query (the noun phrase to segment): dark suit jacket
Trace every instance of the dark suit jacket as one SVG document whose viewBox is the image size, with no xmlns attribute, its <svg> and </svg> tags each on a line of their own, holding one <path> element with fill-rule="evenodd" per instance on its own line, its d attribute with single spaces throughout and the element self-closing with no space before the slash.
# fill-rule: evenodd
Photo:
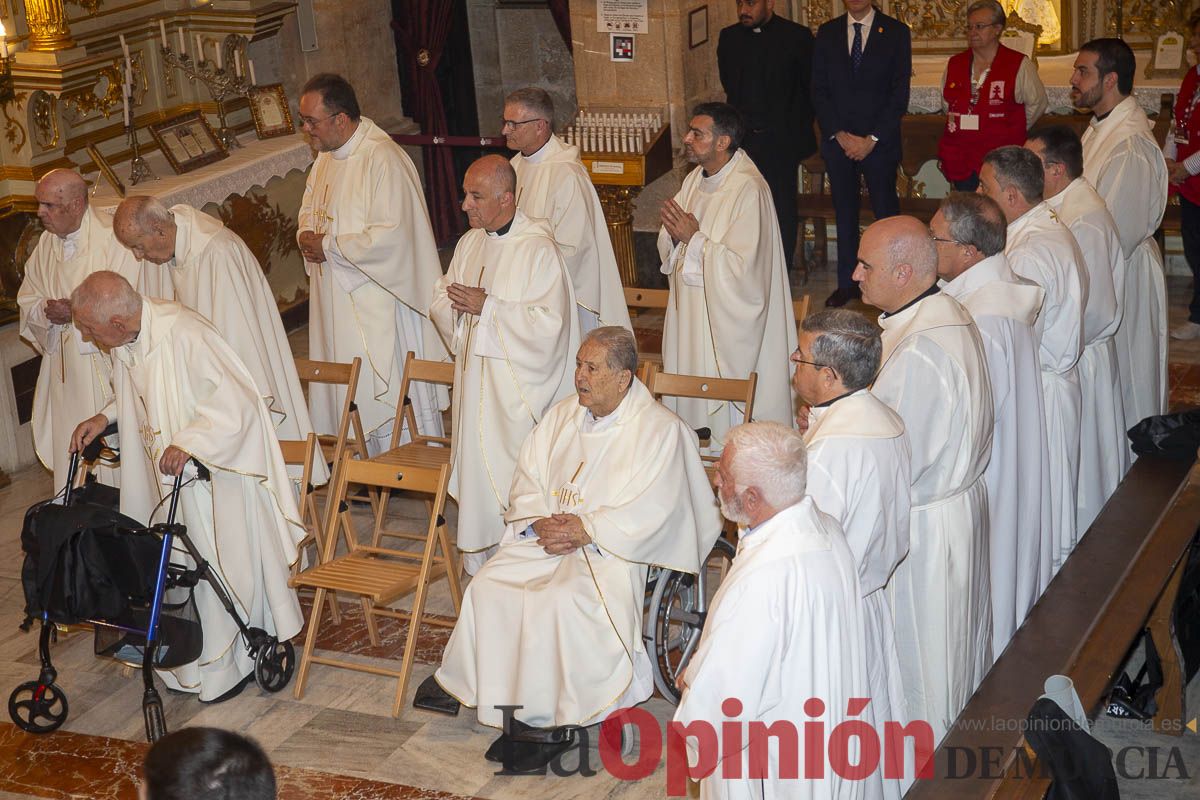
<svg viewBox="0 0 1200 800">
<path fill-rule="evenodd" d="M 797 159 L 805 158 L 816 150 L 810 94 L 812 67 L 813 37 L 809 28 L 775 15 L 757 34 L 737 23 L 725 28 L 720 32 L 717 54 L 720 77 L 729 103 L 746 116 L 748 128 L 761 127 L 783 146 L 794 148 Z"/>
<path fill-rule="evenodd" d="M 852 71 L 847 40 L 847 15 L 842 15 L 825 23 L 819 28 L 814 46 L 812 97 L 821 133 L 821 151 L 840 147 L 830 138 L 842 130 L 859 136 L 874 135 L 879 139 L 874 152 L 899 160 L 901 152 L 900 121 L 907 110 L 912 68 L 910 30 L 906 25 L 876 9 L 872 29 L 867 39 L 858 71 Z"/>
</svg>

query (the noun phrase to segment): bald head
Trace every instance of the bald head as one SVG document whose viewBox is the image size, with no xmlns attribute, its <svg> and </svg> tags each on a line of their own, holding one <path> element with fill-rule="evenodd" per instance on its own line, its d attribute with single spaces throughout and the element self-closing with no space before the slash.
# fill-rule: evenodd
<svg viewBox="0 0 1200 800">
<path fill-rule="evenodd" d="M 125 278 L 117 273 L 109 271 L 98 271 L 91 274 L 78 285 L 71 295 L 71 307 L 73 321 L 83 337 L 91 340 L 101 347 L 108 349 L 126 344 L 135 338 L 140 329 L 142 299 Z"/>
<path fill-rule="evenodd" d="M 114 233 L 119 241 L 134 253 L 135 257 L 157 264 L 165 263 L 174 257 L 175 242 L 177 230 L 173 213 L 157 198 L 146 196 L 129 197 L 119 205 L 114 217 Z"/>
<path fill-rule="evenodd" d="M 863 301 L 889 313 L 903 307 L 926 291 L 937 281 L 937 255 L 936 246 L 926 225 L 916 218 L 907 216 L 895 216 L 878 221 L 867 228 L 861 239 L 859 249 L 859 261 L 853 277 L 859 282 L 863 295 Z"/>
<path fill-rule="evenodd" d="M 516 207 L 514 195 L 516 187 L 516 174 L 508 160 L 498 155 L 487 155 L 475 161 L 468 169 L 464 178 L 464 200 L 462 208 L 467 214 L 471 226 L 493 232 L 507 225 L 515 217 Z"/>
<path fill-rule="evenodd" d="M 38 216 L 44 228 L 57 236 L 65 237 L 79 229 L 88 204 L 86 182 L 74 171 L 63 169 L 55 169 L 43 176 L 35 188 L 35 197 L 38 203 Z"/>
</svg>

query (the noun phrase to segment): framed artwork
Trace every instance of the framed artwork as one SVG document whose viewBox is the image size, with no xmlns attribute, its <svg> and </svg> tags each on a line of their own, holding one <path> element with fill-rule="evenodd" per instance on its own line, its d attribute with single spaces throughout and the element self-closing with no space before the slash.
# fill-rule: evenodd
<svg viewBox="0 0 1200 800">
<path fill-rule="evenodd" d="M 689 12 L 689 44 L 690 48 L 695 48 L 707 42 L 709 37 L 708 30 L 708 6 L 704 5 Z"/>
<path fill-rule="evenodd" d="M 264 139 L 293 134 L 295 130 L 286 95 L 281 83 L 253 87 L 247 94 L 258 139 Z"/>
<path fill-rule="evenodd" d="M 610 36 L 611 61 L 618 62 L 632 62 L 634 59 L 634 34 L 620 34 L 612 33 Z"/>
<path fill-rule="evenodd" d="M 228 157 L 228 153 L 218 140 L 214 132 L 200 111 L 196 110 L 149 126 L 151 133 L 176 174 L 182 174 Z"/>
<path fill-rule="evenodd" d="M 86 144 L 86 151 L 96 165 L 100 173 L 111 185 L 119 197 L 126 198 L 126 190 L 124 184 L 118 177 L 113 169 L 93 143 Z"/>
</svg>

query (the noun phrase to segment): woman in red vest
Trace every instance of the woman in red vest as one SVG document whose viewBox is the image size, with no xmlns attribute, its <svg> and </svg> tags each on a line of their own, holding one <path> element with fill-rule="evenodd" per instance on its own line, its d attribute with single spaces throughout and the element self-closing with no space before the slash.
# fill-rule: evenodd
<svg viewBox="0 0 1200 800">
<path fill-rule="evenodd" d="M 957 190 L 974 191 L 978 185 L 978 174 L 984 156 L 993 149 L 1007 145 L 1023 145 L 1027 131 L 1046 109 L 1046 93 L 1035 68 L 1024 55 L 1000 44 L 1000 36 L 1005 26 L 1006 14 L 997 0 L 975 0 L 967 8 L 967 36 L 969 48 L 949 59 L 942 81 L 944 107 L 947 111 L 947 121 L 938 149 L 941 171 Z"/>
<path fill-rule="evenodd" d="M 1181 235 L 1185 257 L 1194 277 L 1193 297 L 1189 307 L 1189 320 L 1171 331 L 1171 337 L 1177 339 L 1200 339 L 1200 174 L 1200 73 L 1200 65 L 1189 70 L 1177 95 L 1172 124 L 1163 146 L 1172 192 L 1178 194 L 1181 208 Z M 1200 10 L 1189 18 L 1190 48 L 1200 61 Z"/>
</svg>

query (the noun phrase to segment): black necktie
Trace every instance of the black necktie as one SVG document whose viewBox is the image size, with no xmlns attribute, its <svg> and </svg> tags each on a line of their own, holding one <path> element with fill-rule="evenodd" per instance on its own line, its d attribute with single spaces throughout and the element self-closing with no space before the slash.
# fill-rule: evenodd
<svg viewBox="0 0 1200 800">
<path fill-rule="evenodd" d="M 853 70 L 857 70 L 861 63 L 863 55 L 862 28 L 863 24 L 859 22 L 853 23 L 854 29 L 854 36 L 851 48 L 850 55 Z"/>
</svg>

